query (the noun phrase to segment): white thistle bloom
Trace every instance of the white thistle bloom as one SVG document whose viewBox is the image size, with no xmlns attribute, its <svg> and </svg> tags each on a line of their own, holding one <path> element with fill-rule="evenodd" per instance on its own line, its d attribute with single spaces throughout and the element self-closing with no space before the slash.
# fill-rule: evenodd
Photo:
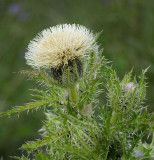
<svg viewBox="0 0 154 160">
<path fill-rule="evenodd" d="M 52 68 L 50 67 L 58 68 L 58 67 L 63 65 L 68 64 L 68 62 L 76 58 L 80 59 L 84 57 L 91 51 L 97 51 L 98 47 L 96 43 L 95 42 L 95 35 L 86 28 L 86 27 L 79 25 L 72 24 L 72 25 L 68 24 L 64 24 L 62 25 L 58 25 L 44 30 L 35 37 L 30 43 L 28 47 L 28 52 L 26 52 L 25 57 L 27 61 L 27 64 L 32 66 L 34 68 Z"/>
</svg>

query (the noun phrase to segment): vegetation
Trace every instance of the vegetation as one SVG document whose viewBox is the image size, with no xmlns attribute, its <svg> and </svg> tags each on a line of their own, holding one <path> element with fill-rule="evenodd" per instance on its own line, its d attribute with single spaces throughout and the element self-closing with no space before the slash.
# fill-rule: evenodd
<svg viewBox="0 0 154 160">
<path fill-rule="evenodd" d="M 120 84 L 125 71 L 131 70 L 132 66 L 134 66 L 134 72 L 131 74 L 139 74 L 140 70 L 149 66 L 151 66 L 147 73 L 148 78 L 146 81 L 150 87 L 148 88 L 146 104 L 149 105 L 148 110 L 152 113 L 154 100 L 153 99 L 153 79 L 154 75 L 153 58 L 153 27 L 154 21 L 152 16 L 154 11 L 153 6 L 153 0 L 145 1 L 141 0 L 131 1 L 126 0 L 112 1 L 98 0 L 94 1 L 90 0 L 86 1 L 73 1 L 69 0 L 61 1 L 41 1 L 39 2 L 23 0 L 24 1 L 2 1 L 1 14 L 1 18 L 0 35 L 1 42 L 0 69 L 0 112 L 8 110 L 12 106 L 22 104 L 30 98 L 30 92 L 27 88 L 35 88 L 36 85 L 31 81 L 25 81 L 23 77 L 18 74 L 12 74 L 26 68 L 24 56 L 25 48 L 30 40 L 36 33 L 45 28 L 61 23 L 78 23 L 86 26 L 98 32 L 103 28 L 103 33 L 99 39 L 99 43 L 102 44 L 105 49 L 104 55 L 114 63 L 112 63 L 118 74 Z M 25 141 L 34 139 L 41 138 L 36 132 L 42 125 L 42 119 L 45 118 L 42 111 L 45 107 L 41 107 L 44 108 L 32 113 L 30 111 L 28 117 L 26 112 L 21 114 L 19 118 L 15 115 L 8 119 L 1 118 L 0 125 L 1 132 L 0 133 L 0 156 L 7 160 L 9 155 L 21 155 L 21 151 L 17 150 Z M 106 90 L 97 97 L 101 103 L 101 106 L 107 104 L 105 96 Z M 153 145 L 151 144 L 143 145 L 136 147 L 136 150 L 143 150 Z M 11 7 L 15 4 L 18 6 L 20 11 L 16 12 L 11 12 Z M 95 107 L 99 114 L 100 112 L 99 107 Z M 32 107 L 36 106 L 32 103 L 34 105 L 28 104 Z"/>
<path fill-rule="evenodd" d="M 45 113 L 46 117 L 43 128 L 40 131 L 41 135 L 41 139 L 26 143 L 20 148 L 27 151 L 27 158 L 23 155 L 21 158 L 17 157 L 13 157 L 16 159 L 28 159 L 31 157 L 44 160 L 49 159 L 54 159 L 58 160 L 67 159 L 93 159 L 97 160 L 102 159 L 137 159 L 147 157 L 152 158 L 154 152 L 152 143 L 148 148 L 142 141 L 143 136 L 152 134 L 153 121 L 152 123 L 153 116 L 147 112 L 147 108 L 144 103 L 146 90 L 145 75 L 147 69 L 142 71 L 139 80 L 136 80 L 136 77 L 132 78 L 132 71 L 125 75 L 123 79 L 120 81 L 115 71 L 110 66 L 104 56 L 100 53 L 99 58 L 97 58 L 95 53 L 92 53 L 88 65 L 88 69 L 79 82 L 79 93 L 78 101 L 74 101 L 72 94 L 76 94 L 73 92 L 68 92 L 68 96 L 65 95 L 68 87 L 64 88 L 58 83 L 44 70 L 42 72 L 34 71 L 22 71 L 23 74 L 28 74 L 30 79 L 36 79 L 38 83 L 44 86 L 44 90 L 33 90 L 35 99 L 34 101 L 24 106 L 20 106 L 6 112 L 0 114 L 0 116 L 9 116 L 14 113 L 18 114 L 23 111 L 27 111 L 31 109 L 37 109 L 40 107 L 46 107 Z M 106 98 L 106 104 L 99 104 L 98 95 L 102 92 L 102 88 Z M 137 151 L 142 154 L 136 154 Z M 133 84 L 134 86 L 127 84 Z"/>
</svg>

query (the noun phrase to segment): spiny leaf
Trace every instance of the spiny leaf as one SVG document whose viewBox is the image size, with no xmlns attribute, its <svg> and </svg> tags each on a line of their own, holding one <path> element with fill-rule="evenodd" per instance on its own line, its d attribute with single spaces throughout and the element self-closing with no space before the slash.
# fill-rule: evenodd
<svg viewBox="0 0 154 160">
<path fill-rule="evenodd" d="M 121 80 L 121 84 L 124 88 L 125 86 L 125 85 L 131 81 L 131 75 L 132 77 L 133 68 L 129 73 L 125 74 L 125 77 L 124 75 L 122 82 Z"/>
<path fill-rule="evenodd" d="M 20 159 L 20 157 L 10 157 L 12 158 L 20 160 L 31 160 L 27 158 L 23 155 Z"/>
<path fill-rule="evenodd" d="M 30 79 L 34 79 L 38 80 L 46 85 L 52 86 L 53 85 L 59 86 L 60 88 L 60 84 L 56 81 L 50 77 L 49 76 L 46 72 L 46 71 L 41 72 L 41 71 L 34 70 L 32 71 L 24 70 L 17 73 L 28 75 L 30 78 Z"/>
<path fill-rule="evenodd" d="M 43 153 L 40 153 L 36 155 L 36 160 L 52 160 L 52 158 L 50 156 Z"/>
<path fill-rule="evenodd" d="M 62 136 L 63 135 L 59 136 L 58 135 L 57 133 L 57 137 L 54 136 L 50 137 L 46 137 L 43 141 L 43 138 L 42 140 L 38 140 L 26 143 L 27 144 L 22 145 L 21 149 L 32 151 L 38 149 L 43 146 L 50 144 L 54 141 L 55 141 L 61 138 Z"/>
<path fill-rule="evenodd" d="M 21 149 L 25 149 L 23 150 L 27 149 L 31 151 L 34 150 L 35 150 L 47 144 L 48 144 L 48 140 L 47 139 L 45 140 L 39 140 L 31 142 L 25 143 L 27 144 L 22 145 Z"/>
<path fill-rule="evenodd" d="M 6 112 L 0 113 L 0 117 L 5 116 L 9 116 L 16 113 L 16 114 L 21 112 L 24 111 L 32 109 L 37 108 L 41 106 L 43 106 L 51 102 L 51 100 L 45 99 L 47 100 L 43 100 L 35 102 L 28 103 L 27 105 L 23 106 L 18 106 Z"/>
<path fill-rule="evenodd" d="M 70 145 L 66 145 L 64 146 L 66 150 L 67 151 L 71 152 L 75 154 L 81 158 L 85 160 L 87 160 L 87 156 L 85 154 L 84 156 L 85 152 L 80 149 L 82 148 L 77 148 L 69 146 Z"/>
<path fill-rule="evenodd" d="M 98 33 L 97 34 L 95 37 L 95 40 L 93 44 L 96 43 L 103 31 L 103 29 Z"/>
</svg>

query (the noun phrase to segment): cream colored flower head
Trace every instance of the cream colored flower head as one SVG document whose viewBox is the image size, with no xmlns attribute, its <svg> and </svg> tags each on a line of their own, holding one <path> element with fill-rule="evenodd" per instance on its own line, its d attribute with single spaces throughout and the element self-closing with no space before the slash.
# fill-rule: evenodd
<svg viewBox="0 0 154 160">
<path fill-rule="evenodd" d="M 34 68 L 50 68 L 52 67 L 57 68 L 62 65 L 68 64 L 68 61 L 72 60 L 76 58 L 81 58 L 81 59 L 86 56 L 89 52 L 93 51 L 97 51 L 98 47 L 96 43 L 95 42 L 95 35 L 85 27 L 80 25 L 70 24 L 65 24 L 61 25 L 58 25 L 44 30 L 35 37 L 30 43 L 28 47 L 28 52 L 26 52 L 25 57 L 27 61 L 27 64 L 32 66 Z"/>
</svg>

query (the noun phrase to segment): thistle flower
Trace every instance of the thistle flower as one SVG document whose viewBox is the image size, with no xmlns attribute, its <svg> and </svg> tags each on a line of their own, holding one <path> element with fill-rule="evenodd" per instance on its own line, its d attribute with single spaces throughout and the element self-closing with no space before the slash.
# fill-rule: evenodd
<svg viewBox="0 0 154 160">
<path fill-rule="evenodd" d="M 48 68 L 52 67 L 55 68 L 59 68 L 60 66 L 68 64 L 68 62 L 76 58 L 82 58 L 86 56 L 90 51 L 96 51 L 98 47 L 97 46 L 95 42 L 95 35 L 91 32 L 85 27 L 80 25 L 76 25 L 74 24 L 72 25 L 68 24 L 64 24 L 62 25 L 58 25 L 44 30 L 33 39 L 30 43 L 28 47 L 28 51 L 25 56 L 28 65 L 30 65 L 34 68 Z"/>
<path fill-rule="evenodd" d="M 46 68 L 51 68 L 51 73 L 53 78 L 58 81 L 64 85 L 71 85 L 81 77 L 83 69 L 82 67 L 83 67 L 82 61 L 86 59 L 87 56 L 88 58 L 88 53 L 93 52 L 97 52 L 98 48 L 98 47 L 95 41 L 95 35 L 91 32 L 85 27 L 80 25 L 76 25 L 64 24 L 62 25 L 58 25 L 44 30 L 33 39 L 30 43 L 28 47 L 28 51 L 25 56 L 28 65 L 30 65 L 34 68 L 43 68 L 48 69 Z"/>
</svg>

